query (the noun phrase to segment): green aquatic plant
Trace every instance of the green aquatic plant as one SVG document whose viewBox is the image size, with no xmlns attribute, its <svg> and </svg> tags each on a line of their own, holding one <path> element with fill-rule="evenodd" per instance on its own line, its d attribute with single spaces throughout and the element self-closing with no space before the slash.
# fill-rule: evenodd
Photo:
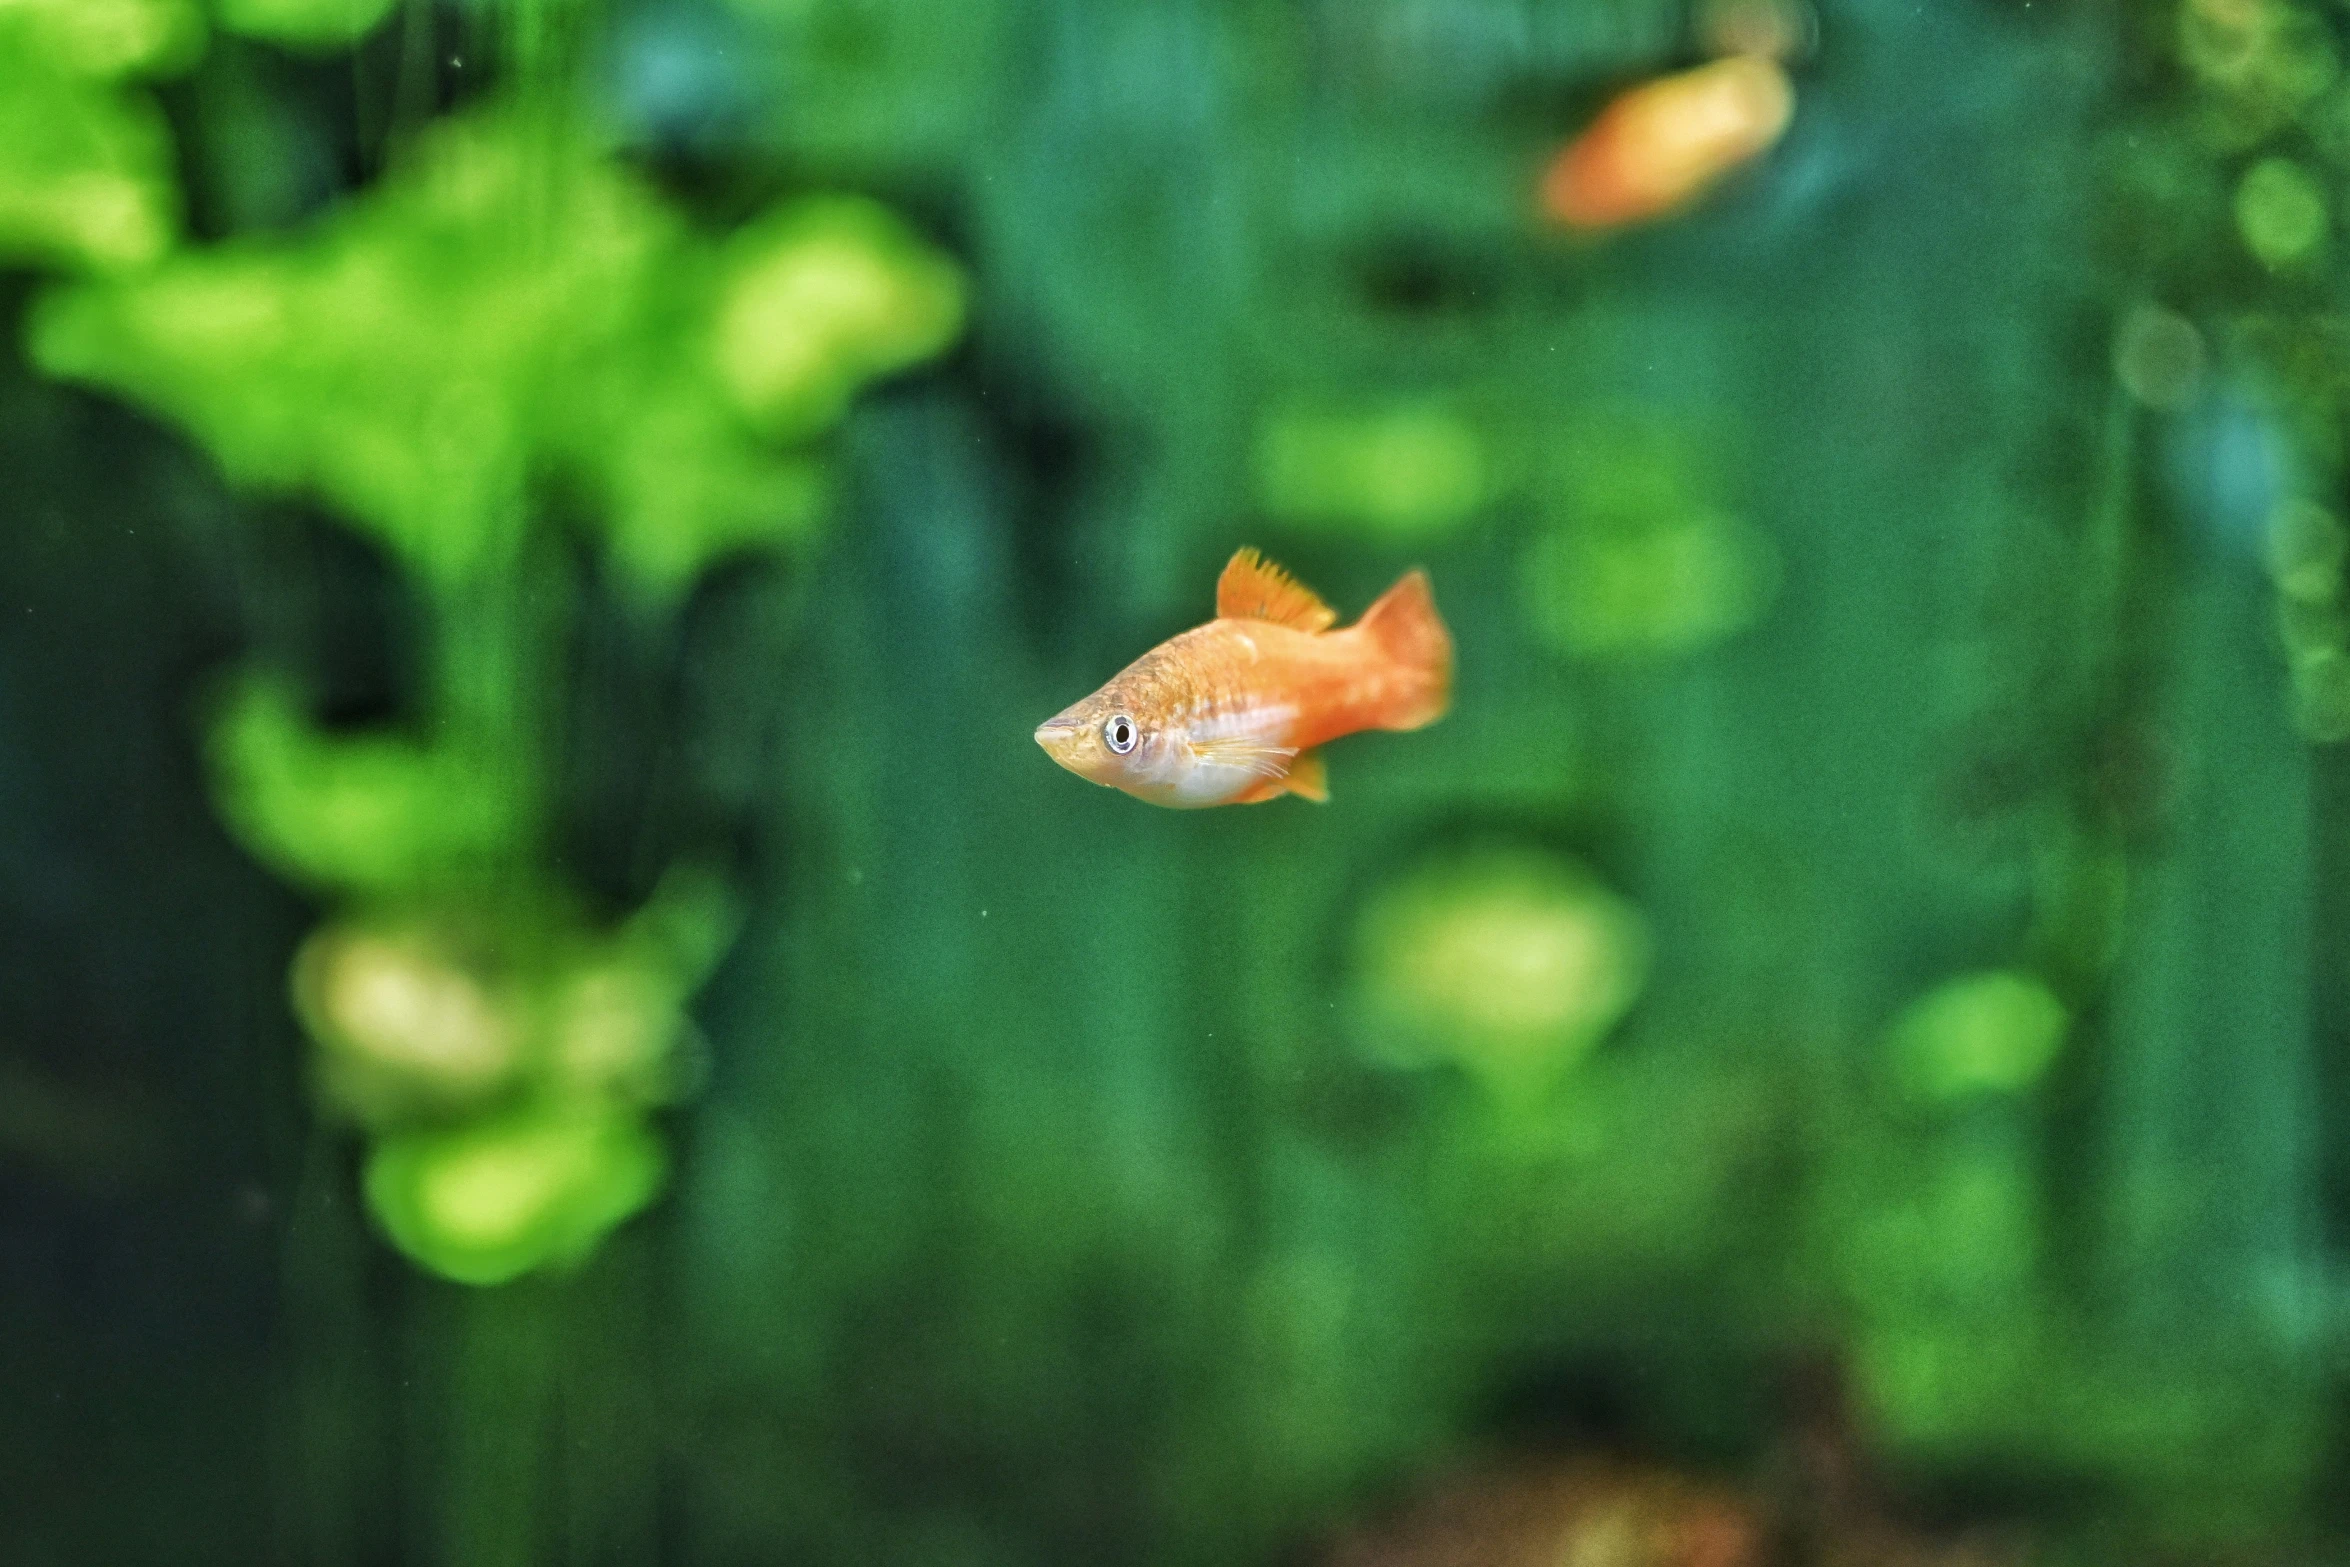
<svg viewBox="0 0 2350 1567">
<path fill-rule="evenodd" d="M 838 416 L 855 385 L 936 352 L 960 326 L 957 278 L 884 209 L 847 197 L 787 203 L 721 250 L 695 238 L 647 188 L 588 145 L 544 135 L 523 116 L 493 112 L 437 126 L 392 180 L 301 234 L 184 253 L 149 275 L 69 290 L 45 299 L 30 328 L 35 361 L 53 374 L 111 386 L 189 427 L 237 484 L 256 490 L 316 494 L 439 590 L 514 572 L 544 482 L 566 480 L 591 493 L 613 557 L 652 597 L 671 598 L 718 554 L 805 538 L 821 486 L 811 458 L 774 440 L 812 435 Z"/>
<path fill-rule="evenodd" d="M 539 804 L 530 788 L 483 785 L 507 759 L 508 745 L 445 738 L 433 743 L 391 734 L 347 736 L 325 733 L 310 720 L 292 683 L 279 674 L 256 672 L 232 682 L 213 709 L 207 747 L 219 809 L 251 853 L 290 879 L 322 891 L 389 896 L 422 886 L 461 883 L 505 870 L 537 839 Z"/>
<path fill-rule="evenodd" d="M 2336 308 L 2346 259 L 2335 237 L 2339 186 L 2350 165 L 2350 83 L 2343 79 L 2337 8 L 2306 0 L 2179 0 L 2168 29 L 2145 32 L 2135 69 L 2168 71 L 2174 88 L 2150 109 L 2118 126 L 2106 149 L 2113 228 L 2129 248 L 2117 268 L 2164 305 L 2137 302 L 2124 311 L 2117 336 L 2116 377 L 2136 401 L 2159 413 L 2210 409 L 2215 388 L 2229 388 L 2292 445 L 2292 461 L 2265 520 L 2289 715 L 2303 739 L 2322 744 L 2350 739 L 2350 645 L 2332 569 L 2322 561 L 2328 507 L 2336 503 L 2343 465 L 2343 416 L 2350 402 Z M 2159 310 L 2215 369 L 2169 398 L 2148 395 L 2135 346 L 2151 310 Z M 2263 525 L 2256 517 L 2211 519 L 2235 527 Z"/>
<path fill-rule="evenodd" d="M 211 0 L 219 23 L 225 30 L 299 49 L 324 50 L 346 47 L 374 29 L 392 9 L 395 0 Z"/>
<path fill-rule="evenodd" d="M 22 261 L 75 270 L 113 271 L 143 266 L 160 259 L 175 239 L 180 214 L 171 144 L 161 111 L 139 83 L 186 67 L 201 50 L 205 33 L 201 13 L 187 0 L 16 0 L 0 8 L 0 261 Z"/>
<path fill-rule="evenodd" d="M 27 334 L 34 361 L 51 374 L 114 390 L 188 429 L 241 490 L 315 498 L 378 545 L 422 595 L 428 625 L 423 709 L 399 727 L 354 734 L 320 727 L 292 674 L 264 667 L 237 672 L 209 706 L 207 751 L 221 815 L 255 856 L 338 906 L 295 961 L 295 1007 L 319 1048 L 317 1081 L 328 1105 L 376 1139 L 364 1190 L 383 1229 L 416 1262 L 451 1279 L 484 1284 L 574 1260 L 659 1190 L 664 1162 L 644 1119 L 687 1081 L 685 1003 L 725 946 L 727 896 L 708 881 L 677 877 L 615 932 L 585 914 L 552 865 L 564 603 L 548 591 L 546 494 L 571 495 L 640 614 L 662 614 L 722 555 L 802 546 L 814 537 L 824 498 L 824 460 L 811 446 L 866 382 L 938 352 L 961 326 L 960 275 L 885 207 L 841 194 L 779 202 L 721 241 L 702 237 L 591 140 L 511 105 L 434 125 L 381 185 L 301 231 L 174 253 L 141 272 L 60 286 L 37 302 Z"/>
<path fill-rule="evenodd" d="M 631 1216 L 657 1195 L 667 1170 L 663 1146 L 637 1118 L 594 1105 L 535 1107 L 444 1128 L 429 1128 L 392 1133 L 377 1142 L 368 1159 L 363 1186 L 371 1209 L 403 1252 L 446 1278 L 474 1285 L 500 1284 L 549 1264 L 575 1263 L 587 1256 L 610 1228 Z"/>
<path fill-rule="evenodd" d="M 679 871 L 616 930 L 600 931 L 557 900 L 515 901 L 493 906 L 439 902 L 360 908 L 313 931 L 294 960 L 295 1009 L 320 1049 L 318 1081 L 333 1109 L 378 1130 L 449 1118 L 526 1101 L 656 1106 L 676 1100 L 690 1083 L 693 1032 L 685 1004 L 731 941 L 735 915 L 724 884 L 706 873 Z"/>
<path fill-rule="evenodd" d="M 739 232 L 726 247 L 707 344 L 710 360 L 737 410 L 773 438 L 805 437 L 837 421 L 862 383 L 933 355 L 953 336 L 961 319 L 962 291 L 957 272 L 914 242 L 902 222 L 877 204 L 849 197 L 823 197 L 784 205 Z"/>
</svg>

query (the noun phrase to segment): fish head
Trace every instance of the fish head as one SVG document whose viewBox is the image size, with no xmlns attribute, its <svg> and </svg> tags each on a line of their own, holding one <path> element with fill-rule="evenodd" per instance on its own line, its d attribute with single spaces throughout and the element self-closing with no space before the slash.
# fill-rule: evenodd
<svg viewBox="0 0 2350 1567">
<path fill-rule="evenodd" d="M 1035 732 L 1036 741 L 1058 765 L 1092 782 L 1150 799 L 1162 786 L 1172 750 L 1167 733 L 1114 684 L 1046 721 Z"/>
</svg>

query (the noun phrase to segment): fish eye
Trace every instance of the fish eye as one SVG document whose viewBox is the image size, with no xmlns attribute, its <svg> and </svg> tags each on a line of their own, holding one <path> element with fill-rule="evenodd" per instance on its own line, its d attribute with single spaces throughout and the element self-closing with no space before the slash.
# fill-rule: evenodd
<svg viewBox="0 0 2350 1567">
<path fill-rule="evenodd" d="M 1123 755 L 1133 751 L 1139 737 L 1139 732 L 1132 719 L 1126 714 L 1116 714 L 1104 722 L 1103 733 L 1105 742 L 1114 753 Z"/>
</svg>

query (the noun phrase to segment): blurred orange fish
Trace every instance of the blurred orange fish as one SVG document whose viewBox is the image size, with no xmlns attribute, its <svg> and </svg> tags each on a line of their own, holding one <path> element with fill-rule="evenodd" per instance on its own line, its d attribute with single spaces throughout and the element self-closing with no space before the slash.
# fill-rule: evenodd
<svg viewBox="0 0 2350 1567">
<path fill-rule="evenodd" d="M 1562 223 L 1582 229 L 1612 228 L 1652 220 L 1678 210 L 1724 174 L 1769 149 L 1785 130 L 1793 112 L 1793 90 L 1784 70 L 1771 59 L 1743 54 L 1649 82 L 1620 94 L 1551 164 L 1541 184 L 1544 211 Z"/>
<path fill-rule="evenodd" d="M 1322 802 L 1328 797 L 1318 746 L 1362 729 L 1411 730 L 1432 723 L 1448 706 L 1453 652 L 1424 572 L 1405 575 L 1351 627 L 1333 631 L 1336 612 L 1253 549 L 1241 549 L 1218 579 L 1217 618 L 1159 645 L 1090 696 L 1038 727 L 1035 739 L 1057 763 L 1080 776 L 1157 805 L 1195 807 L 1261 802 L 1287 793 Z"/>
</svg>

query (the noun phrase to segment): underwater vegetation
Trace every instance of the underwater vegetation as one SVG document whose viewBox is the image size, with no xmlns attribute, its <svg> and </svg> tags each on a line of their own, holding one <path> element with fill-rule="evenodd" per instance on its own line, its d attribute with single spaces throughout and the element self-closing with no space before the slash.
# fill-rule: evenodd
<svg viewBox="0 0 2350 1567">
<path fill-rule="evenodd" d="M 265 864 L 351 907 L 299 960 L 301 1017 L 337 1063 L 320 1077 L 336 1106 L 383 1132 L 364 1187 L 388 1234 L 417 1260 L 452 1278 L 497 1283 L 552 1257 L 576 1256 L 659 1190 L 661 1158 L 636 1118 L 666 1098 L 686 997 L 723 950 L 726 892 L 707 875 L 667 881 L 641 914 L 646 938 L 598 944 L 546 863 L 553 674 L 544 666 L 565 611 L 531 590 L 546 543 L 534 493 L 570 486 L 642 614 L 661 614 L 712 561 L 731 552 L 802 544 L 815 524 L 823 471 L 804 443 L 838 418 L 855 384 L 937 350 L 956 330 L 958 276 L 882 207 L 819 196 L 755 215 L 727 248 L 693 246 L 654 198 L 578 140 L 487 109 L 434 127 L 380 186 L 292 240 L 186 250 L 128 278 L 89 281 L 45 296 L 26 326 L 31 361 L 50 374 L 115 389 L 187 427 L 238 489 L 312 495 L 378 542 L 423 598 L 425 699 L 400 733 L 325 733 L 306 720 L 296 672 L 255 669 L 221 687 L 208 730 L 214 791 L 226 823 Z"/>
<path fill-rule="evenodd" d="M 2288 1563 L 2345 1550 L 2345 794 L 2350 12 L 2332 1 L 1271 0 L 0 0 L 0 1562 L 1214 1564 Z"/>
</svg>

